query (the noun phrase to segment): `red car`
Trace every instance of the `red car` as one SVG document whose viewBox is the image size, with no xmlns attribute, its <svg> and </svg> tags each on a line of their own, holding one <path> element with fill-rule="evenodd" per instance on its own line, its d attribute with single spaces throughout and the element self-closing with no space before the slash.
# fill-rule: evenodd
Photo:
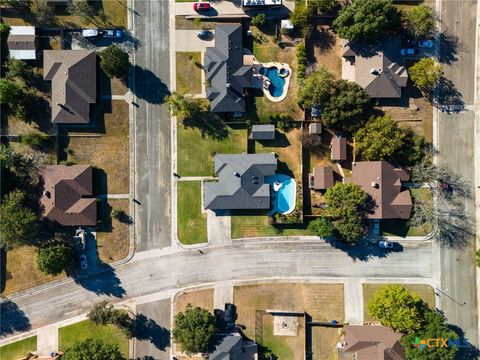
<svg viewBox="0 0 480 360">
<path fill-rule="evenodd" d="M 197 2 L 193 4 L 193 7 L 195 11 L 205 11 L 210 9 L 211 8 L 211 4 L 207 2 Z"/>
</svg>

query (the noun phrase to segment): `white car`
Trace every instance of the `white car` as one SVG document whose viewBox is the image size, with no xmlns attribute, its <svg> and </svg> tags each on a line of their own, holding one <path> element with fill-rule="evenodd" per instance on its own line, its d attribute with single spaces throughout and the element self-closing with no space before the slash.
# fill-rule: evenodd
<svg viewBox="0 0 480 360">
<path fill-rule="evenodd" d="M 83 270 L 87 269 L 88 265 L 87 262 L 87 258 L 85 254 L 81 254 L 83 255 L 80 255 L 79 260 L 81 269 Z"/>
<path fill-rule="evenodd" d="M 380 248 L 389 249 L 393 249 L 394 245 L 394 243 L 389 241 L 383 240 L 381 242 L 380 240 L 378 244 Z"/>
<path fill-rule="evenodd" d="M 95 37 L 96 37 L 100 34 L 99 33 L 97 29 L 85 29 L 83 30 L 82 31 L 82 36 L 86 38 Z"/>
<path fill-rule="evenodd" d="M 418 47 L 423 48 L 432 48 L 433 46 L 433 42 L 430 40 L 422 40 L 418 42 Z"/>
</svg>

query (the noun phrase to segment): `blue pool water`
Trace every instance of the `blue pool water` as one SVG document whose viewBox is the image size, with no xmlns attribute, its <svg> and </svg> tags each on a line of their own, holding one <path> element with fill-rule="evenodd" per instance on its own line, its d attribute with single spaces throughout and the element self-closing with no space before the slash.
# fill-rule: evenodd
<svg viewBox="0 0 480 360">
<path fill-rule="evenodd" d="M 286 214 L 290 213 L 295 209 L 296 201 L 296 183 L 294 179 L 288 176 L 281 174 L 275 174 L 275 175 L 266 177 L 265 180 L 266 183 L 271 184 L 272 188 L 271 194 L 272 208 L 271 214 L 276 213 Z M 274 183 L 276 182 L 281 183 L 280 188 L 275 193 L 274 188 Z"/>
<path fill-rule="evenodd" d="M 271 82 L 268 89 L 270 93 L 273 97 L 279 97 L 282 95 L 285 83 L 285 79 L 279 76 L 278 68 L 276 67 L 271 67 L 267 68 L 263 67 L 259 70 L 261 75 L 263 75 L 267 77 L 270 81 Z"/>
</svg>

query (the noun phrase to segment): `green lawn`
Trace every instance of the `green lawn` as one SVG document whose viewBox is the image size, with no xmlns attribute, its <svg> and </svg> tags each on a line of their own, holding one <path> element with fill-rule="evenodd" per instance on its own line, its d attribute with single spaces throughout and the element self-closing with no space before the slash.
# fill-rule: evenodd
<svg viewBox="0 0 480 360">
<path fill-rule="evenodd" d="M 201 183 L 200 181 L 181 181 L 177 183 L 178 185 L 178 202 L 177 200 L 178 207 L 177 211 L 178 215 L 178 236 L 180 241 L 184 244 L 193 244 L 202 243 L 207 241 L 207 233 L 206 214 L 201 212 L 201 198 L 202 194 Z"/>
<path fill-rule="evenodd" d="M 406 288 L 411 293 L 415 292 L 420 298 L 428 304 L 430 308 L 435 308 L 435 296 L 434 289 L 430 285 L 418 284 L 394 284 L 396 285 L 400 285 Z M 368 314 L 367 306 L 374 292 L 378 291 L 381 288 L 391 284 L 363 284 L 364 313 L 364 321 L 374 321 Z"/>
<path fill-rule="evenodd" d="M 201 133 L 197 128 L 186 128 L 179 122 L 177 128 L 177 161 L 178 173 L 182 176 L 209 176 L 213 175 L 213 156 L 217 153 L 242 153 L 247 151 L 247 132 L 245 128 L 235 129 L 226 126 L 229 135 L 221 140 L 217 140 L 206 136 L 202 138 Z"/>
<path fill-rule="evenodd" d="M 111 325 L 101 326 L 94 325 L 90 320 L 85 320 L 68 326 L 59 328 L 58 332 L 59 338 L 59 349 L 63 351 L 72 345 L 78 340 L 83 340 L 87 338 L 92 338 L 115 344 L 119 346 L 121 352 L 128 358 L 129 348 L 129 340 L 121 330 L 115 326 Z"/>
<path fill-rule="evenodd" d="M 197 64 L 201 64 L 201 52 L 176 52 L 176 77 L 177 91 L 182 93 L 189 94 L 200 94 L 202 89 L 201 78 L 201 70 Z"/>
<path fill-rule="evenodd" d="M 291 345 L 299 345 L 290 340 L 296 340 L 296 337 L 280 336 L 275 336 L 273 333 L 273 316 L 266 317 L 265 315 L 262 327 L 262 341 L 261 345 L 269 349 L 276 355 L 278 359 L 291 360 L 295 359 L 295 353 L 297 352 L 301 353 L 302 351 L 301 347 L 297 348 Z"/>
<path fill-rule="evenodd" d="M 0 347 L 0 359 L 5 360 L 13 360 L 21 358 L 25 356 L 28 352 L 32 352 L 36 351 L 37 345 L 37 336 L 33 336 L 4 346 Z"/>
</svg>

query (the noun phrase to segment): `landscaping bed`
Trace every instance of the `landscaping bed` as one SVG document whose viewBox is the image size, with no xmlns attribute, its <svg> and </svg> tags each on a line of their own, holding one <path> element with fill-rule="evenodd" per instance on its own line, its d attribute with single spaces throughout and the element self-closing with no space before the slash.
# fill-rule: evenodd
<svg viewBox="0 0 480 360">
<path fill-rule="evenodd" d="M 202 91 L 201 56 L 201 52 L 176 52 L 176 79 L 177 91 L 186 94 L 200 94 Z"/>
<path fill-rule="evenodd" d="M 201 204 L 202 189 L 201 188 L 202 183 L 199 181 L 181 181 L 177 183 L 177 198 L 178 230 L 178 237 L 180 242 L 187 245 L 207 242 L 207 225 L 206 214 L 202 213 Z"/>
<path fill-rule="evenodd" d="M 3 360 L 12 360 L 19 359 L 23 357 L 30 352 L 35 352 L 37 348 L 37 336 L 33 336 L 22 340 L 17 341 L 13 343 L 0 347 L 0 358 Z"/>
</svg>

